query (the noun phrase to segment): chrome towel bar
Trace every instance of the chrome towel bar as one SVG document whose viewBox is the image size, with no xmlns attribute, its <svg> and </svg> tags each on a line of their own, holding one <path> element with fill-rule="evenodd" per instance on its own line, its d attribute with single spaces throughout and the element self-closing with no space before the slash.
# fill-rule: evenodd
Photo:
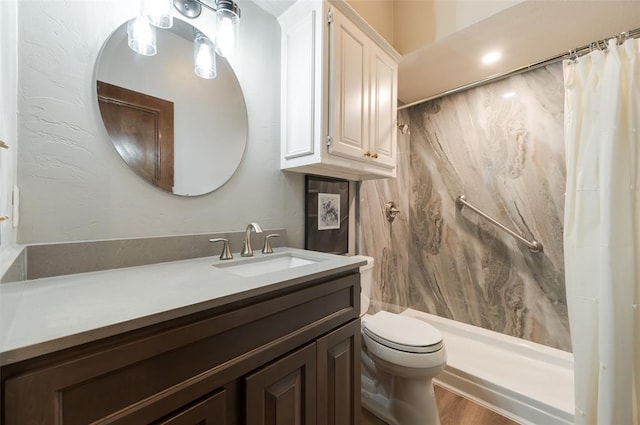
<svg viewBox="0 0 640 425">
<path fill-rule="evenodd" d="M 497 221 L 476 207 L 468 203 L 463 195 L 461 195 L 456 198 L 456 205 L 458 209 L 462 211 L 463 207 L 467 207 L 486 219 L 497 227 L 509 234 L 524 244 L 528 247 L 530 251 L 538 253 L 543 251 L 543 247 L 542 244 L 535 240 L 529 241 Z"/>
</svg>

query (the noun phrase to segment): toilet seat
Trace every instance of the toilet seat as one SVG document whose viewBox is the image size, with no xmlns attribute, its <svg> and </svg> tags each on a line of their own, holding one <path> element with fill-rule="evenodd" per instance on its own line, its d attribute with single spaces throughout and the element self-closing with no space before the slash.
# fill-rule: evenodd
<svg viewBox="0 0 640 425">
<path fill-rule="evenodd" d="M 441 333 L 434 327 L 420 320 L 409 317 L 391 313 L 385 311 L 381 311 L 364 319 L 362 325 L 363 333 L 374 341 L 392 349 L 409 353 L 422 354 L 433 353 L 443 348 L 443 338 Z"/>
</svg>

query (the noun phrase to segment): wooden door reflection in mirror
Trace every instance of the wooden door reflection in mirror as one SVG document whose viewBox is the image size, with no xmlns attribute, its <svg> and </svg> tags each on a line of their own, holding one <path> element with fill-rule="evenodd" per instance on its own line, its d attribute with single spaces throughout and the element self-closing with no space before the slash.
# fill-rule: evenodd
<svg viewBox="0 0 640 425">
<path fill-rule="evenodd" d="M 150 183 L 169 192 L 173 192 L 174 178 L 174 106 L 173 102 L 148 95 L 104 82 L 98 80 L 97 85 L 98 100 L 100 111 L 108 133 L 117 151 L 131 169 Z"/>
</svg>

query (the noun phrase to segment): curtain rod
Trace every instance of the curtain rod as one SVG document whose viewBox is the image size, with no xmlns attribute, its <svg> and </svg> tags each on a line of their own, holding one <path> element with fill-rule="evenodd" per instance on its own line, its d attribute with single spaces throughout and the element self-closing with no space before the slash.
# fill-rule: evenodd
<svg viewBox="0 0 640 425">
<path fill-rule="evenodd" d="M 566 53 L 555 56 L 542 61 L 520 67 L 504 73 L 494 75 L 481 80 L 454 88 L 432 96 L 409 103 L 404 105 L 398 106 L 397 110 L 401 110 L 423 103 L 442 97 L 454 94 L 513 76 L 561 61 L 570 58 L 576 58 L 589 53 L 601 43 L 606 43 L 607 40 L 614 38 L 620 40 L 625 39 L 640 38 L 640 27 L 635 29 L 624 32 L 617 35 L 602 39 L 572 50 Z"/>
</svg>

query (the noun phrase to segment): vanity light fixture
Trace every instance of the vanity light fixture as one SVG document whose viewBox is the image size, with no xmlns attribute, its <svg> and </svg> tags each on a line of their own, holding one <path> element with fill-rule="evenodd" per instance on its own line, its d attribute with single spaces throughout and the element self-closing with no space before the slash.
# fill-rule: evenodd
<svg viewBox="0 0 640 425">
<path fill-rule="evenodd" d="M 228 58 L 232 57 L 235 49 L 236 42 L 241 12 L 239 7 L 235 1 L 231 0 L 173 0 L 174 7 L 184 16 L 188 18 L 196 18 L 201 14 L 202 6 L 216 12 L 216 52 L 220 55 Z"/>
<path fill-rule="evenodd" d="M 155 55 L 157 51 L 156 40 L 156 28 L 149 23 L 141 14 L 134 19 L 130 20 L 127 25 L 128 45 L 133 51 L 142 55 L 149 56 Z"/>
<path fill-rule="evenodd" d="M 201 32 L 197 32 L 194 36 L 194 69 L 196 74 L 203 78 L 212 79 L 216 77 L 216 53 L 227 58 L 231 58 L 235 51 L 241 11 L 236 2 L 232 0 L 141 0 L 141 15 L 128 23 L 128 44 L 131 49 L 140 54 L 150 56 L 156 54 L 156 28 L 171 28 L 173 24 L 173 8 L 186 17 L 192 19 L 199 17 L 203 6 L 216 13 L 216 38 L 215 44 Z"/>
<path fill-rule="evenodd" d="M 173 0 L 142 0 L 141 7 L 141 15 L 152 25 L 156 27 L 165 29 L 173 27 Z"/>
<path fill-rule="evenodd" d="M 216 57 L 215 46 L 208 37 L 199 31 L 194 31 L 194 70 L 195 74 L 202 78 L 209 79 L 213 79 L 217 76 Z"/>
</svg>

